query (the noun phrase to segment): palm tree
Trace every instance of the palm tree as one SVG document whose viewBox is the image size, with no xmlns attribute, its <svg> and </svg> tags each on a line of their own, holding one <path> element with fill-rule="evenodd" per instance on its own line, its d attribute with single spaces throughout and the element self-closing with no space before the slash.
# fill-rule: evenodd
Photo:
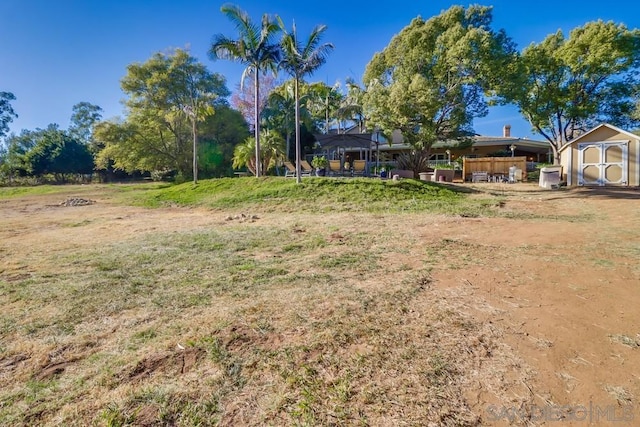
<svg viewBox="0 0 640 427">
<path fill-rule="evenodd" d="M 291 142 L 296 130 L 295 125 L 295 108 L 294 85 L 293 80 L 288 80 L 281 85 L 275 88 L 270 94 L 265 108 L 262 115 L 263 119 L 262 126 L 278 130 L 281 134 L 285 136 L 286 146 L 286 160 L 294 159 L 292 155 L 290 158 L 291 148 Z M 304 103 L 305 95 L 300 95 L 300 122 L 305 124 L 309 130 L 313 125 L 311 115 Z"/>
<path fill-rule="evenodd" d="M 343 100 L 341 107 L 338 111 L 338 115 L 342 120 L 353 121 L 358 125 L 360 133 L 364 131 L 365 119 L 363 105 L 363 100 L 365 93 L 365 89 L 361 88 L 355 80 L 351 78 L 347 78 L 346 83 L 347 89 L 347 93 Z"/>
<path fill-rule="evenodd" d="M 295 131 L 295 120 L 293 116 L 295 105 L 293 86 L 292 82 L 285 82 L 284 84 L 276 88 L 271 93 L 268 98 L 266 107 L 263 112 L 263 116 L 265 121 L 265 126 L 277 130 L 285 135 L 286 145 L 285 154 L 286 152 L 286 160 L 289 160 L 291 136 Z"/>
<path fill-rule="evenodd" d="M 276 75 L 280 52 L 279 45 L 272 43 L 272 39 L 279 30 L 279 26 L 266 14 L 263 15 L 260 27 L 253 23 L 247 13 L 234 5 L 226 4 L 221 7 L 221 11 L 235 24 L 239 34 L 239 39 L 233 40 L 219 34 L 214 37 L 209 53 L 212 60 L 225 59 L 240 62 L 246 66 L 241 78 L 241 86 L 249 75 L 253 75 L 255 92 L 254 107 L 254 127 L 256 158 L 260 158 L 260 133 L 259 74 L 270 70 Z M 255 173 L 256 177 L 261 176 L 259 161 Z"/>
<path fill-rule="evenodd" d="M 331 43 L 320 44 L 321 38 L 327 27 L 324 25 L 315 26 L 305 44 L 302 44 L 298 38 L 294 22 L 291 32 L 287 31 L 283 23 L 282 18 L 277 17 L 283 36 L 281 40 L 282 60 L 279 66 L 286 71 L 293 77 L 294 81 L 295 113 L 295 123 L 296 131 L 295 135 L 296 155 L 296 179 L 299 184 L 301 181 L 301 169 L 300 118 L 299 85 L 305 75 L 310 75 L 322 65 L 326 62 L 326 58 L 333 48 Z"/>
<path fill-rule="evenodd" d="M 338 127 L 338 132 L 340 132 L 340 123 L 339 119 L 336 115 L 343 100 L 343 96 L 340 92 L 340 83 L 338 82 L 331 87 L 324 83 L 318 82 L 310 85 L 309 90 L 310 97 L 307 104 L 316 117 L 324 123 L 324 134 L 329 133 L 330 121 L 336 120 Z"/>
<path fill-rule="evenodd" d="M 232 166 L 235 168 L 247 167 L 248 170 L 254 173 L 259 168 L 266 172 L 271 168 L 275 166 L 284 159 L 285 142 L 281 135 L 277 132 L 266 129 L 261 130 L 261 138 L 263 142 L 262 155 L 259 162 L 256 161 L 255 152 L 255 137 L 249 137 L 242 143 L 235 146 Z"/>
</svg>

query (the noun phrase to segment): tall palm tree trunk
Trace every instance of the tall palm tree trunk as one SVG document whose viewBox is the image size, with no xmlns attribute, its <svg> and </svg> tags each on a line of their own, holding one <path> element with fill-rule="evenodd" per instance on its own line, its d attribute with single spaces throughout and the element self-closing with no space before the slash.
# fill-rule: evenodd
<svg viewBox="0 0 640 427">
<path fill-rule="evenodd" d="M 298 92 L 299 88 L 299 79 L 296 75 L 294 85 L 295 109 L 295 126 L 296 130 L 295 134 L 296 156 L 296 179 L 297 183 L 301 183 L 301 153 L 300 130 L 300 122 L 299 115 L 300 117 L 299 98 Z"/>
<path fill-rule="evenodd" d="M 260 114 L 259 97 L 259 71 L 256 67 L 255 71 L 254 82 L 254 120 L 256 160 L 256 177 L 261 177 L 261 168 L 260 145 L 260 127 L 259 118 Z"/>
</svg>

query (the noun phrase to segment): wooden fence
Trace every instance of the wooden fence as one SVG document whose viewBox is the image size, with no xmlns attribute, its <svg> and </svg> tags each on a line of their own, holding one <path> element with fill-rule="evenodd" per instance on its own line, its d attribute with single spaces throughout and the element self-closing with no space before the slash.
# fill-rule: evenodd
<svg viewBox="0 0 640 427">
<path fill-rule="evenodd" d="M 486 172 L 490 175 L 504 175 L 508 176 L 510 167 L 515 166 L 523 171 L 523 176 L 526 172 L 527 160 L 527 156 L 519 156 L 515 157 L 492 157 L 470 158 L 463 158 L 463 177 L 465 181 L 470 181 L 473 172 Z"/>
</svg>

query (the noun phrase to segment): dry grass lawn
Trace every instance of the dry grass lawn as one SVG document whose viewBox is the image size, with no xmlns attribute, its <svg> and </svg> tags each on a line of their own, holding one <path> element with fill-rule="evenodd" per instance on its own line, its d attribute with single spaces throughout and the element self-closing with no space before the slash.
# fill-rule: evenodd
<svg viewBox="0 0 640 427">
<path fill-rule="evenodd" d="M 8 426 L 161 425 L 205 426 L 358 425 L 381 426 L 573 425 L 638 425 L 640 414 L 640 191 L 587 189 L 542 191 L 532 184 L 504 185 L 478 184 L 482 197 L 495 197 L 512 218 L 447 216 L 426 214 L 307 213 L 260 211 L 226 211 L 198 208 L 138 208 L 117 203 L 106 186 L 67 187 L 56 193 L 0 199 L 0 424 Z M 73 197 L 95 202 L 84 206 L 59 205 Z"/>
</svg>

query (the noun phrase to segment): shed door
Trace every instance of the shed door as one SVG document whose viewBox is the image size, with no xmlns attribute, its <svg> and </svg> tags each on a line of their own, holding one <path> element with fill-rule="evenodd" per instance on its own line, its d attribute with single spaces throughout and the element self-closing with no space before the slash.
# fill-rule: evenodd
<svg viewBox="0 0 640 427">
<path fill-rule="evenodd" d="M 600 142 L 598 143 L 584 143 L 578 144 L 578 185 L 604 186 L 607 185 L 627 185 L 628 158 L 627 153 L 627 143 L 608 143 Z"/>
</svg>

